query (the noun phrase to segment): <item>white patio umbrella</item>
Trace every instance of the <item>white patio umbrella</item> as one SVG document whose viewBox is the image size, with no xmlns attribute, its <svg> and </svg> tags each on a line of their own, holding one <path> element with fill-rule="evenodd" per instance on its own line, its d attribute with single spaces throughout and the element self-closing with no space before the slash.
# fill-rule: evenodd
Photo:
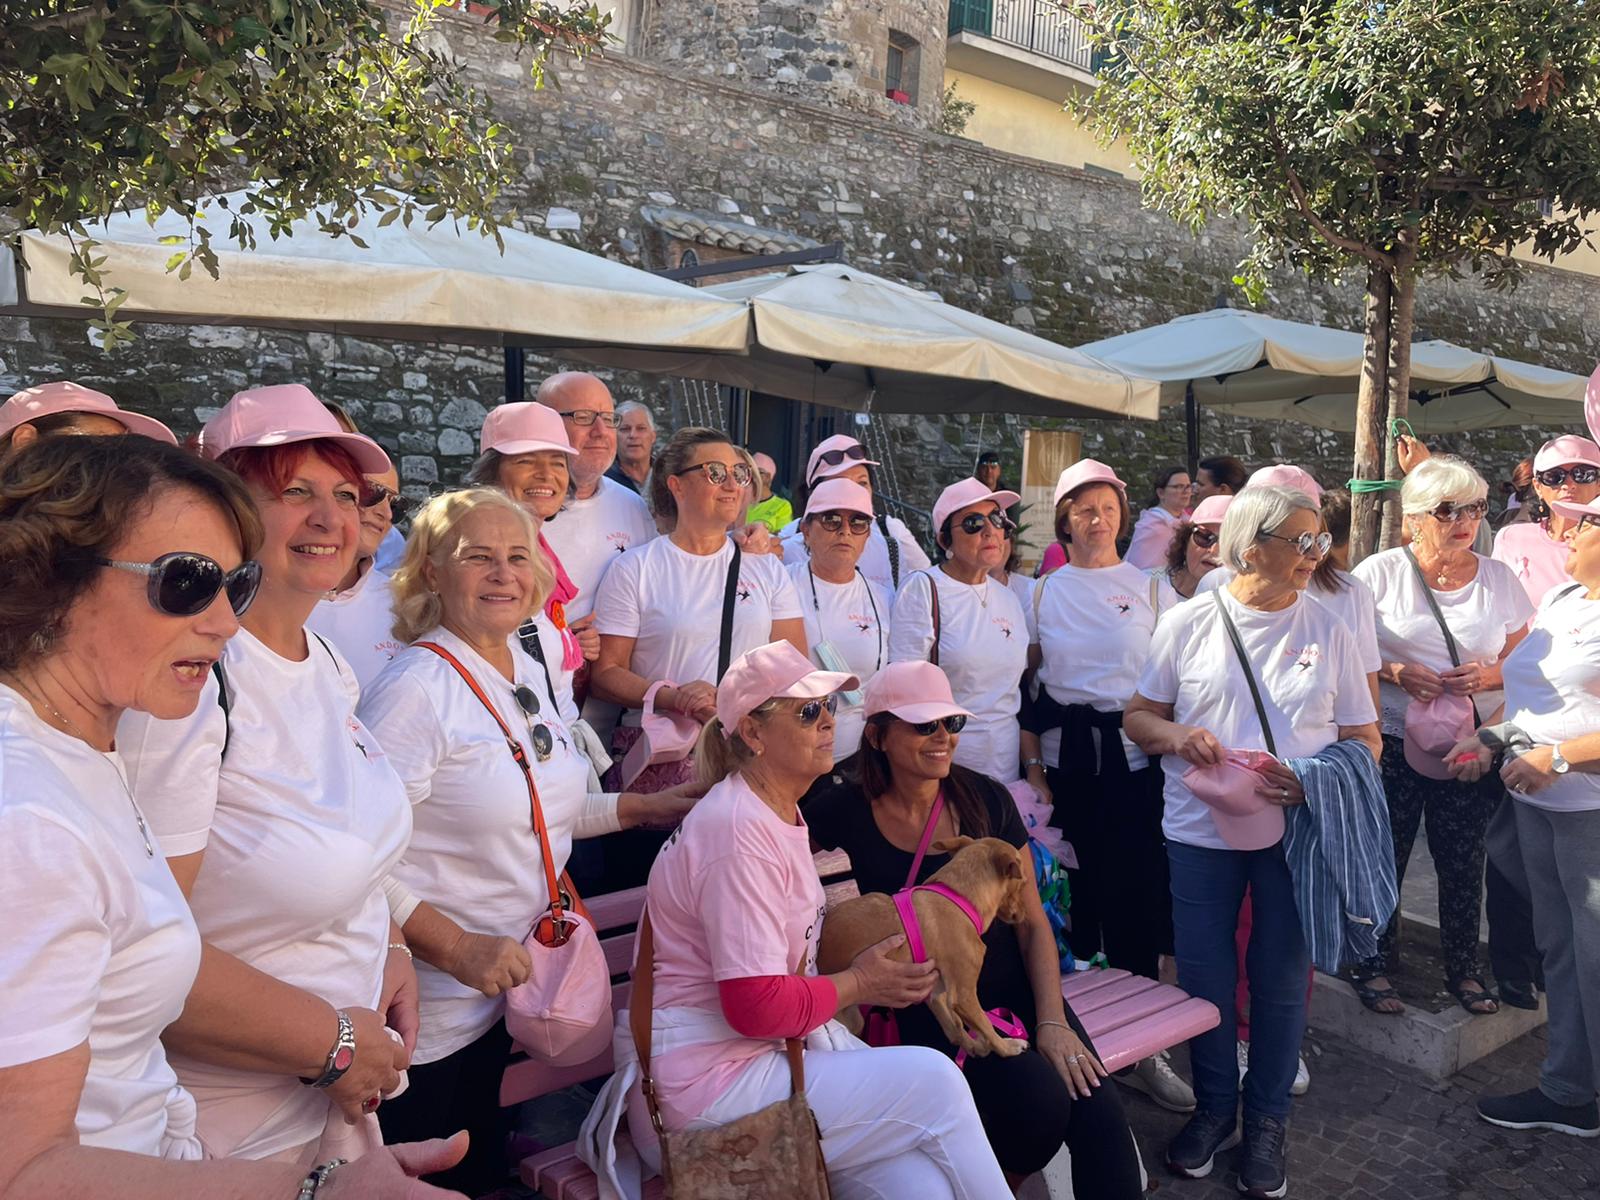
<svg viewBox="0 0 1600 1200">
<path fill-rule="evenodd" d="M 106 282 L 130 293 L 118 316 L 135 320 L 323 330 L 365 337 L 501 346 L 601 343 L 743 353 L 750 319 L 744 305 L 518 229 L 504 229 L 505 254 L 490 239 L 446 221 L 430 228 L 421 219 L 378 226 L 378 215 L 368 215 L 352 231 L 369 245 L 364 250 L 346 238 L 331 238 L 311 219 L 294 222 L 291 237 L 271 238 L 265 219 L 256 218 L 257 247 L 251 251 L 215 241 L 220 278 L 215 281 L 198 265 L 187 281 L 165 268 L 176 247 L 162 237 L 189 237 L 185 223 L 169 212 L 151 224 L 142 211 L 116 215 L 90 231 L 106 259 Z M 22 231 L 8 263 L 0 262 L 0 313 L 87 318 L 96 312 L 78 302 L 87 289 L 70 271 L 71 249 L 65 237 Z M 244 195 L 233 193 L 226 210 L 214 200 L 207 208 L 212 233 L 224 234 Z"/>
<path fill-rule="evenodd" d="M 1180 403 L 1188 396 L 1213 410 L 1253 418 L 1287 419 L 1346 433 L 1354 429 L 1363 344 L 1359 333 L 1284 320 L 1249 311 L 1220 309 L 1183 316 L 1167 323 L 1080 346 L 1079 351 L 1129 372 L 1161 381 L 1162 404 Z M 1585 379 L 1574 374 L 1472 351 L 1448 342 L 1433 340 L 1413 343 L 1409 421 L 1420 436 L 1507 425 L 1572 425 L 1582 423 Z"/>
<path fill-rule="evenodd" d="M 884 413 L 1004 412 L 1042 416 L 1115 416 L 1155 418 L 1158 404 L 1157 384 L 1055 343 L 943 302 L 939 297 L 840 263 L 792 266 L 786 272 L 748 278 L 704 289 L 706 293 L 748 305 L 754 327 L 746 357 L 579 349 L 572 355 L 586 361 L 708 380 L 797 400 Z"/>
</svg>

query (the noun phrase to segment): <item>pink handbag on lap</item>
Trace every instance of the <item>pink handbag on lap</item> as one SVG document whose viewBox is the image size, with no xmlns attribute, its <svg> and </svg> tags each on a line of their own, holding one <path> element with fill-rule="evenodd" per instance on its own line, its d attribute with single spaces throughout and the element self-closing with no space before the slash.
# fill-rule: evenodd
<svg viewBox="0 0 1600 1200">
<path fill-rule="evenodd" d="M 648 767 L 685 760 L 693 750 L 701 731 L 701 724 L 688 715 L 656 711 L 654 702 L 659 689 L 676 685 L 666 681 L 657 681 L 650 686 L 643 699 L 639 736 L 627 750 L 620 767 L 620 786 L 626 790 Z"/>
</svg>

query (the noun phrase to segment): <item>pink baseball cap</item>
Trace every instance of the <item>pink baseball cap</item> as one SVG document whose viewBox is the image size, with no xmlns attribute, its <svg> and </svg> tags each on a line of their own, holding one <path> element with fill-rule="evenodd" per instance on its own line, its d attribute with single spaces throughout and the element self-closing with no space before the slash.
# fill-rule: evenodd
<svg viewBox="0 0 1600 1200">
<path fill-rule="evenodd" d="M 1275 759 L 1268 752 L 1259 750 L 1228 750 L 1222 763 L 1207 767 L 1192 766 L 1182 774 L 1182 781 L 1194 795 L 1207 804 L 1218 832 L 1229 845 L 1240 850 L 1266 849 L 1281 841 L 1285 833 L 1285 820 L 1282 808 L 1269 802 L 1259 790 L 1264 780 L 1258 768 Z"/>
<path fill-rule="evenodd" d="M 1062 499 L 1078 489 L 1092 483 L 1103 483 L 1112 485 L 1125 496 L 1126 486 L 1109 466 L 1091 458 L 1081 460 L 1071 465 L 1061 473 L 1054 491 L 1053 506 L 1059 506 Z"/>
<path fill-rule="evenodd" d="M 865 487 L 851 480 L 840 478 L 831 478 L 823 481 L 812 489 L 808 498 L 804 516 L 838 510 L 853 511 L 873 517 L 872 495 Z"/>
<path fill-rule="evenodd" d="M 812 699 L 860 687 L 860 680 L 856 676 L 840 672 L 821 671 L 788 641 L 776 641 L 753 649 L 733 660 L 717 687 L 716 710 L 724 735 L 730 738 L 740 719 L 770 699 L 780 698 Z"/>
<path fill-rule="evenodd" d="M 1259 469 L 1250 476 L 1244 487 L 1279 486 L 1299 491 L 1320 505 L 1323 489 L 1314 478 L 1302 468 L 1289 464 L 1277 464 Z"/>
<path fill-rule="evenodd" d="M 1535 472 L 1541 472 L 1558 466 L 1581 463 L 1600 466 L 1600 446 L 1590 439 L 1574 435 L 1563 435 L 1546 442 L 1535 455 L 1533 465 Z"/>
<path fill-rule="evenodd" d="M 778 467 L 772 457 L 764 452 L 754 452 L 751 457 L 757 469 L 769 475 L 776 476 Z"/>
<path fill-rule="evenodd" d="M 839 475 L 857 465 L 866 466 L 880 465 L 875 461 L 865 458 L 865 451 L 858 439 L 842 434 L 836 434 L 824 440 L 812 452 L 808 459 L 805 476 L 809 487 L 820 479 Z M 824 456 L 837 457 L 840 461 L 829 463 L 823 462 Z"/>
<path fill-rule="evenodd" d="M 1207 497 L 1196 506 L 1190 518 L 1191 523 L 1197 525 L 1220 525 L 1233 498 L 1231 494 L 1217 494 Z"/>
<path fill-rule="evenodd" d="M 1576 520 L 1580 520 L 1585 517 L 1600 519 L 1600 498 L 1587 504 L 1582 504 L 1559 500 L 1555 500 L 1550 503 L 1550 507 L 1561 516 Z"/>
<path fill-rule="evenodd" d="M 200 434 L 201 454 L 213 460 L 235 449 L 278 446 L 314 440 L 335 441 L 351 453 L 363 475 L 381 474 L 393 469 L 389 457 L 376 442 L 362 434 L 345 432 L 336 418 L 308 388 L 298 383 L 251 388 L 235 394 L 215 416 L 205 423 Z"/>
<path fill-rule="evenodd" d="M 86 413 L 104 416 L 119 423 L 130 433 L 177 445 L 177 439 L 167 426 L 152 418 L 120 409 L 109 395 L 70 381 L 54 381 L 23 390 L 11 396 L 0 408 L 0 438 L 8 435 L 19 425 L 59 413 Z"/>
<path fill-rule="evenodd" d="M 878 670 L 868 681 L 864 697 L 864 716 L 887 712 L 913 725 L 956 715 L 971 717 L 971 713 L 955 703 L 947 676 L 939 666 L 927 661 L 918 660 L 892 663 Z"/>
<path fill-rule="evenodd" d="M 1426 778 L 1443 781 L 1452 778 L 1447 756 L 1456 744 L 1473 733 L 1475 726 L 1475 709 L 1469 697 L 1445 693 L 1426 701 L 1412 700 L 1407 707 L 1404 720 L 1403 752 L 1407 764 L 1415 771 Z"/>
<path fill-rule="evenodd" d="M 979 480 L 969 477 L 949 486 L 942 491 L 934 506 L 932 516 L 933 527 L 936 532 L 942 530 L 945 520 L 954 513 L 962 509 L 981 502 L 994 500 L 1003 510 L 1021 501 L 1019 494 L 1008 490 L 992 491 Z"/>
<path fill-rule="evenodd" d="M 543 402 L 506 402 L 490 411 L 483 424 L 480 435 L 480 453 L 493 450 L 505 455 L 513 455 L 543 451 L 558 451 L 574 457 L 579 453 L 570 443 L 561 414 Z"/>
</svg>

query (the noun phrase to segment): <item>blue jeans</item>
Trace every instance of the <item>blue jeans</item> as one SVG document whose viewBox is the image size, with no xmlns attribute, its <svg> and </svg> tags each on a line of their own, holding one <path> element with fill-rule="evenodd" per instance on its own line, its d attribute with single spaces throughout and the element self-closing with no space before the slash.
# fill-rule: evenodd
<svg viewBox="0 0 1600 1200">
<path fill-rule="evenodd" d="M 1235 1046 L 1237 969 L 1235 932 L 1246 885 L 1252 890 L 1253 922 L 1246 960 L 1250 992 L 1250 1059 L 1244 1094 L 1245 1114 L 1286 1119 L 1306 1017 L 1306 982 L 1310 964 L 1282 845 L 1259 851 L 1222 850 L 1169 842 L 1175 951 L 1180 987 L 1216 1005 L 1222 1017 L 1217 1027 L 1190 1041 L 1194 1089 L 1200 1109 L 1231 1114 L 1237 1110 L 1240 1090 Z"/>
</svg>

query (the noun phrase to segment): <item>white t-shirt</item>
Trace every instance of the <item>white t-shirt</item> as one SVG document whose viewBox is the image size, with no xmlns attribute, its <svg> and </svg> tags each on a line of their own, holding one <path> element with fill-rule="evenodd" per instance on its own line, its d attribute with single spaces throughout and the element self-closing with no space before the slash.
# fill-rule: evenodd
<svg viewBox="0 0 1600 1200">
<path fill-rule="evenodd" d="M 1272 613 L 1246 607 L 1225 591 L 1219 593 L 1240 635 L 1260 688 L 1280 760 L 1314 755 L 1338 739 L 1338 727 L 1364 725 L 1377 719 L 1353 634 L 1329 609 L 1300 595 L 1286 608 Z M 1217 608 L 1216 596 L 1194 596 L 1158 624 L 1136 692 L 1149 700 L 1173 705 L 1176 723 L 1208 729 L 1226 749 L 1267 749 L 1266 741 L 1242 667 Z M 1210 808 L 1182 782 L 1189 764 L 1177 755 L 1163 756 L 1165 809 L 1163 825 L 1165 837 L 1183 844 L 1231 850 L 1216 828 Z"/>
<path fill-rule="evenodd" d="M 569 623 L 587 616 L 597 606 L 600 584 L 610 565 L 628 550 L 656 539 L 656 526 L 645 501 L 632 490 L 603 476 L 594 495 L 587 499 L 570 499 L 556 517 L 542 523 L 541 531 L 579 592 L 564 608 Z"/>
<path fill-rule="evenodd" d="M 159 1033 L 179 1016 L 198 970 L 201 942 L 186 903 L 158 849 L 150 856 L 123 784 L 119 754 L 104 754 L 40 722 L 17 692 L 0 685 L 0 910 L 5 913 L 0 953 L 0 1068 L 35 1062 L 88 1043 L 90 1056 L 75 1119 L 79 1140 L 86 1145 L 167 1158 L 200 1158 L 201 1148 L 193 1136 L 195 1106 L 166 1060 Z"/>
<path fill-rule="evenodd" d="M 1416 664 L 1441 672 L 1453 667 L 1444 637 L 1422 591 L 1423 585 L 1404 548 L 1398 547 L 1364 559 L 1353 572 L 1371 588 L 1375 600 L 1379 649 L 1382 661 Z M 1498 660 L 1508 637 L 1525 626 L 1535 610 L 1520 581 L 1506 564 L 1479 555 L 1477 575 L 1460 589 L 1432 592 L 1456 642 L 1462 663 L 1492 664 Z M 1405 713 L 1411 696 L 1393 683 L 1381 682 L 1382 732 L 1396 736 L 1403 734 Z M 1481 717 L 1487 717 L 1500 705 L 1503 694 L 1499 690 L 1479 692 L 1473 697 Z"/>
<path fill-rule="evenodd" d="M 874 673 L 889 661 L 889 626 L 891 607 L 889 597 L 858 570 L 847 584 L 835 584 L 813 576 L 808 560 L 788 565 L 787 571 L 797 592 L 805 626 L 806 638 L 812 660 L 824 669 L 837 669 L 819 656 L 819 646 L 826 641 L 833 649 L 849 671 L 859 677 L 862 691 Z M 842 695 L 836 718 L 834 756 L 836 763 L 858 750 L 866 718 L 861 703 L 849 703 Z"/>
<path fill-rule="evenodd" d="M 125 713 L 117 734 L 135 793 L 168 857 L 206 852 L 189 898 L 203 940 L 266 973 L 340 1007 L 378 1007 L 391 921 L 383 884 L 410 839 L 411 813 L 404 788 L 376 738 L 354 715 L 358 686 L 348 666 L 311 633 L 304 661 L 284 660 L 243 628 L 224 647 L 223 666 L 231 694 L 231 712 L 225 723 L 214 678 L 208 681 L 194 715 L 180 721 L 159 721 L 141 713 Z M 173 1056 L 180 1080 L 199 1100 L 199 1135 L 212 1156 L 262 1158 L 320 1137 L 330 1111 L 328 1097 L 289 1077 L 221 1067 Z"/>
<path fill-rule="evenodd" d="M 467 931 L 523 939 L 549 897 L 525 779 L 494 720 L 449 662 L 429 650 L 413 646 L 404 649 L 364 694 L 359 716 L 388 749 L 390 764 L 401 777 L 412 807 L 413 835 L 393 874 L 407 889 Z M 574 835 L 589 836 L 616 830 L 616 795 L 593 797 L 600 819 L 589 821 L 588 766 L 563 719 L 549 713 L 542 668 L 518 647 L 512 647 L 515 685 L 454 634 L 439 627 L 418 640 L 438 643 L 464 665 L 524 747 L 534 773 L 557 875 L 565 868 Z M 421 1005 L 420 1031 L 413 1062 L 435 1062 L 476 1040 L 504 1014 L 504 997 L 490 998 L 420 959 L 416 963 Z M 526 686 L 541 699 L 541 712 L 531 720 L 513 698 L 515 686 Z M 549 759 L 538 762 L 532 735 L 533 724 L 543 723 L 553 737 Z"/>
<path fill-rule="evenodd" d="M 949 679 L 955 702 L 973 713 L 959 739 L 953 761 L 1009 784 L 1020 777 L 1019 723 L 1020 681 L 1027 665 L 1028 622 L 1015 593 L 987 576 L 980 586 L 957 581 L 938 567 L 905 578 L 891 618 L 890 662 L 929 660 L 933 644 L 930 577 L 938 588 L 941 630 L 939 664 Z"/>
<path fill-rule="evenodd" d="M 1183 515 L 1175 515 L 1158 505 L 1144 509 L 1137 520 L 1124 561 L 1145 570 L 1158 568 L 1164 565 L 1179 523 L 1185 519 Z"/>
<path fill-rule="evenodd" d="M 1556 745 L 1600 730 L 1600 602 L 1588 599 L 1584 588 L 1569 581 L 1554 588 L 1538 611 L 1527 637 L 1507 658 L 1503 666 L 1507 720 L 1524 730 L 1537 745 Z M 1600 776 L 1571 770 L 1540 791 L 1527 794 L 1515 792 L 1516 799 L 1544 809 L 1572 812 L 1600 809 Z"/>
<path fill-rule="evenodd" d="M 733 543 L 727 539 L 714 555 L 691 555 L 663 536 L 622 555 L 606 574 L 596 605 L 596 627 L 600 634 L 635 638 L 631 670 L 648 681 L 667 680 L 681 686 L 698 680 L 716 684 L 723 602 Z M 741 555 L 729 660 L 772 640 L 772 622 L 802 617 L 798 596 L 782 562 L 775 555 Z M 639 712 L 631 709 L 623 723 L 637 725 Z"/>
<path fill-rule="evenodd" d="M 861 557 L 857 565 L 862 574 L 886 595 L 893 597 L 896 591 L 893 568 L 884 534 L 875 517 Z M 902 520 L 886 515 L 885 522 L 899 549 L 900 562 L 899 579 L 901 587 L 914 572 L 927 569 L 931 564 L 930 559 Z M 809 556 L 797 519 L 784 526 L 779 535 L 785 564 L 805 563 Z"/>
<path fill-rule="evenodd" d="M 1026 607 L 1030 641 L 1040 645 L 1042 656 L 1037 678 L 1052 698 L 1062 705 L 1087 704 L 1101 712 L 1121 711 L 1133 695 L 1142 667 L 1147 660 L 1156 618 L 1152 605 L 1152 576 L 1127 562 L 1091 570 L 1067 564 L 1039 581 L 1037 625 L 1031 598 Z M 1061 731 L 1052 729 L 1041 738 L 1042 755 L 1049 766 L 1059 766 Z M 1148 758 L 1123 734 L 1124 750 L 1131 770 L 1140 770 L 1148 764 Z"/>
<path fill-rule="evenodd" d="M 353 671 L 360 686 L 364 689 L 404 645 L 393 634 L 393 599 L 390 576 L 373 565 L 349 589 L 319 601 L 306 622 L 307 629 L 320 635 L 335 645 Z"/>
<path fill-rule="evenodd" d="M 1335 592 L 1322 591 L 1314 579 L 1305 593 L 1338 615 L 1350 628 L 1362 653 L 1363 668 L 1370 674 L 1381 670 L 1382 659 L 1378 646 L 1376 627 L 1376 606 L 1372 590 L 1365 581 L 1352 572 L 1336 570 L 1336 575 L 1346 585 Z M 1224 565 L 1211 569 L 1197 584 L 1195 595 L 1206 594 L 1231 582 L 1235 577 L 1234 570 Z"/>
</svg>

